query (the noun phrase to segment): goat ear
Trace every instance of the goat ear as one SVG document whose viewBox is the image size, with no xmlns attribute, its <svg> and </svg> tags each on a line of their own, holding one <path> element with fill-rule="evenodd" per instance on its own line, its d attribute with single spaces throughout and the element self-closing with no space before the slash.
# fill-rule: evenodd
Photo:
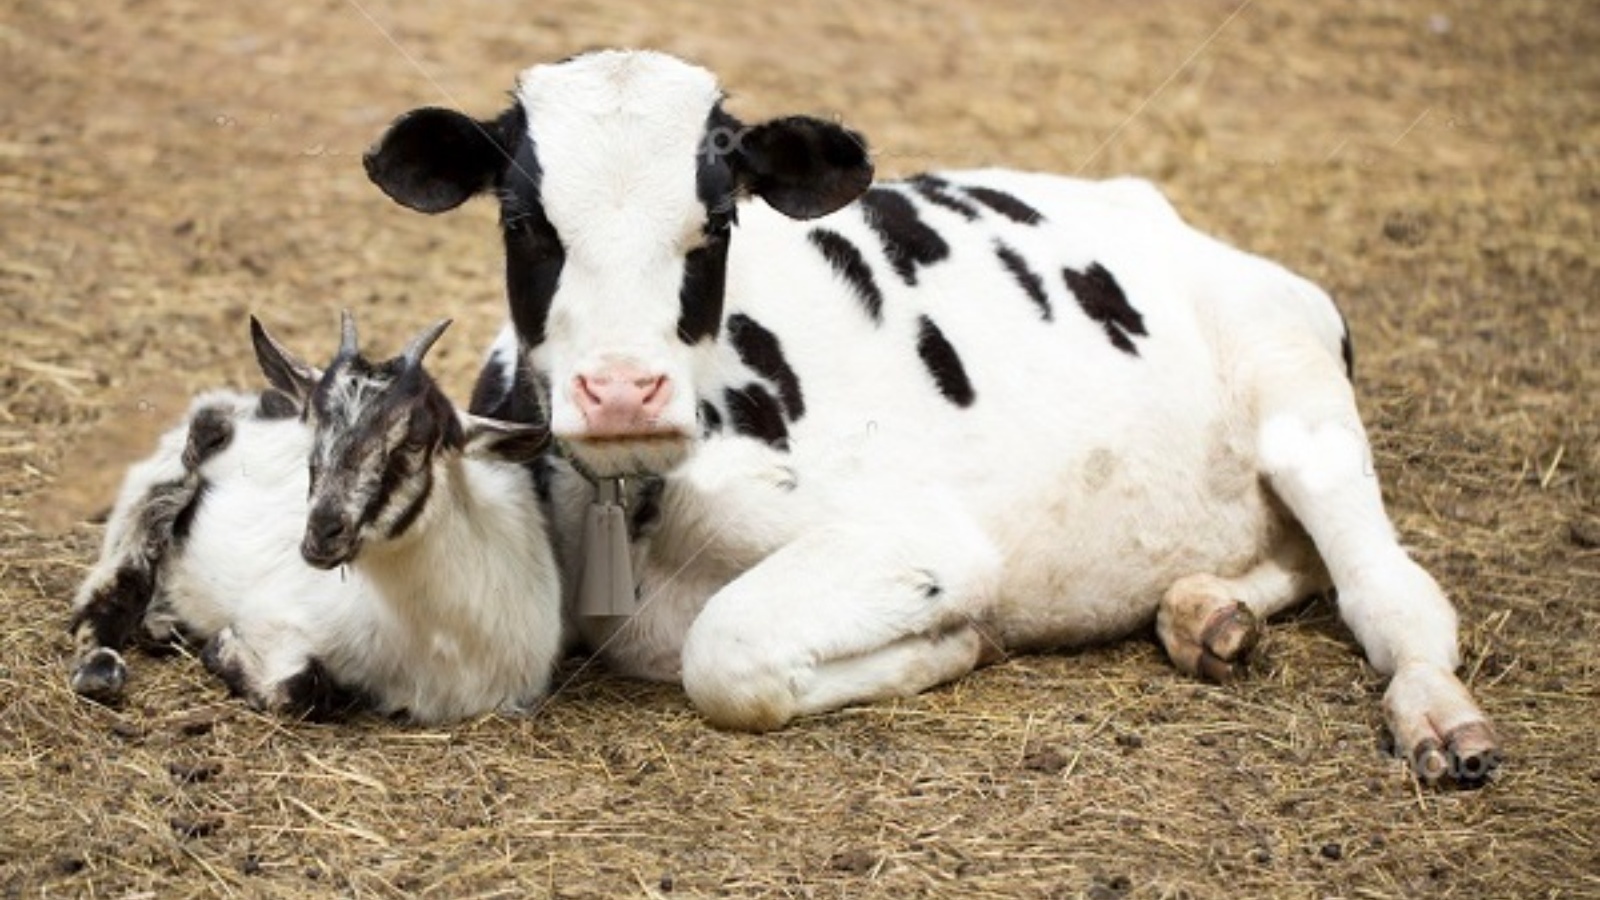
<svg viewBox="0 0 1600 900">
<path fill-rule="evenodd" d="M 321 377 L 321 372 L 293 355 L 268 333 L 259 320 L 253 314 L 250 318 L 251 335 L 258 363 L 264 375 L 272 386 L 290 398 L 300 407 L 304 406 Z"/>
<path fill-rule="evenodd" d="M 494 459 L 511 463 L 527 463 L 538 457 L 548 446 L 550 438 L 549 430 L 541 425 L 513 423 L 461 413 L 461 420 L 465 439 L 464 456 Z"/>
<path fill-rule="evenodd" d="M 491 186 L 510 162 L 510 150 L 525 120 L 518 105 L 493 121 L 477 121 L 457 111 L 431 107 L 418 109 L 399 117 L 363 158 L 368 178 L 394 201 L 419 212 L 434 214 L 452 209 Z"/>
<path fill-rule="evenodd" d="M 747 129 L 740 136 L 731 161 L 743 187 L 763 199 L 776 210 L 794 219 L 813 219 L 836 211 L 859 197 L 872 183 L 874 170 L 865 140 L 859 133 L 816 118 L 797 116 L 773 120 Z"/>
</svg>

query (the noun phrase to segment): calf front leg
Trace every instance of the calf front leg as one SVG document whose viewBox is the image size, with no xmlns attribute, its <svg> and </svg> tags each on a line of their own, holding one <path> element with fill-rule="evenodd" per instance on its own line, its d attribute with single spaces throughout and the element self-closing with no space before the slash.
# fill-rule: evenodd
<svg viewBox="0 0 1600 900">
<path fill-rule="evenodd" d="M 683 682 L 689 697 L 710 722 L 724 728 L 758 731 L 780 728 L 797 716 L 825 712 L 854 704 L 910 695 L 958 678 L 1001 651 L 983 627 L 999 565 L 996 551 L 970 524 L 948 522 L 943 530 L 937 517 L 918 522 L 913 533 L 905 524 L 832 526 L 802 535 L 714 595 L 689 631 L 683 650 Z"/>
</svg>

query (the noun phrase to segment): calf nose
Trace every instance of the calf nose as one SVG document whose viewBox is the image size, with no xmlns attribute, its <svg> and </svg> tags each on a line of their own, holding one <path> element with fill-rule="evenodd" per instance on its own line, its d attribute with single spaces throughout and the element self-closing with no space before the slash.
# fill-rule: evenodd
<svg viewBox="0 0 1600 900">
<path fill-rule="evenodd" d="M 673 386 L 665 375 L 652 374 L 630 366 L 613 366 L 588 375 L 579 375 L 574 379 L 573 398 L 587 425 L 585 437 L 623 437 L 647 434 L 658 430 L 657 422 L 672 396 Z"/>
</svg>

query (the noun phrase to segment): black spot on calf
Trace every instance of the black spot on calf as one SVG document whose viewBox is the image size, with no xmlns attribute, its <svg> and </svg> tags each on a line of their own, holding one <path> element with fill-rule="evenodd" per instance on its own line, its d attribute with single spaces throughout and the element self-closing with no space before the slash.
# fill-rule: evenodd
<svg viewBox="0 0 1600 900">
<path fill-rule="evenodd" d="M 932 175 L 925 174 L 914 177 L 907 182 L 923 199 L 932 204 L 956 213 L 969 221 L 976 220 L 981 213 L 977 207 L 953 193 L 949 182 Z"/>
<path fill-rule="evenodd" d="M 822 254 L 838 275 L 851 286 L 868 315 L 875 324 L 881 324 L 883 299 L 870 267 L 858 248 L 846 238 L 831 230 L 816 228 L 809 233 L 809 240 Z"/>
<path fill-rule="evenodd" d="M 777 386 L 784 411 L 790 421 L 799 420 L 805 413 L 804 400 L 799 380 L 784 354 L 778 338 L 754 320 L 743 314 L 734 314 L 728 321 L 729 337 L 741 360 L 751 369 Z"/>
<path fill-rule="evenodd" d="M 1050 322 L 1053 318 L 1053 311 L 1042 278 L 1032 269 L 1018 252 L 998 240 L 995 245 L 997 255 L 1002 264 L 1037 307 L 1042 320 Z"/>
<path fill-rule="evenodd" d="M 677 328 L 678 337 L 685 344 L 692 345 L 706 338 L 715 338 L 720 325 L 725 294 L 727 259 L 729 236 L 724 232 L 709 236 L 705 244 L 689 252 L 686 257 L 683 279 L 680 289 L 680 316 Z"/>
<path fill-rule="evenodd" d="M 1101 324 L 1114 347 L 1133 356 L 1140 355 L 1130 336 L 1147 336 L 1141 314 L 1130 305 L 1124 293 L 1110 272 L 1098 263 L 1092 263 L 1084 273 L 1066 267 L 1063 273 L 1067 285 L 1086 314 L 1095 321 Z"/>
<path fill-rule="evenodd" d="M 1035 209 L 1009 193 L 992 188 L 980 186 L 969 186 L 964 189 L 968 196 L 997 213 L 1016 222 L 1030 226 L 1040 224 L 1045 217 Z"/>
<path fill-rule="evenodd" d="M 652 530 L 662 517 L 661 500 L 665 482 L 658 478 L 650 478 L 644 482 L 637 495 L 632 502 L 627 525 L 629 538 L 636 541 L 645 536 Z"/>
<path fill-rule="evenodd" d="M 521 339 L 530 347 L 544 342 L 547 318 L 565 260 L 565 248 L 545 213 L 540 198 L 542 171 L 532 141 L 523 136 L 519 140 L 512 163 L 506 170 L 501 188 L 501 224 L 504 242 L 507 288 L 510 316 Z"/>
<path fill-rule="evenodd" d="M 975 401 L 975 393 L 958 354 L 934 322 L 925 315 L 920 318 L 917 352 L 932 376 L 941 393 L 954 404 L 965 409 Z"/>
<path fill-rule="evenodd" d="M 723 419 L 721 414 L 714 404 L 706 400 L 702 400 L 699 405 L 700 420 L 703 436 L 721 432 L 723 427 Z"/>
<path fill-rule="evenodd" d="M 736 433 L 758 439 L 780 450 L 788 450 L 789 436 L 778 401 L 759 383 L 750 383 L 741 388 L 730 388 L 726 390 L 725 401 L 732 427 Z"/>
<path fill-rule="evenodd" d="M 898 191 L 875 187 L 863 195 L 859 201 L 868 224 L 882 241 L 885 253 L 900 278 L 908 285 L 917 284 L 917 266 L 927 267 L 950 256 L 950 247 L 942 237 L 919 218 L 914 204 Z"/>
</svg>

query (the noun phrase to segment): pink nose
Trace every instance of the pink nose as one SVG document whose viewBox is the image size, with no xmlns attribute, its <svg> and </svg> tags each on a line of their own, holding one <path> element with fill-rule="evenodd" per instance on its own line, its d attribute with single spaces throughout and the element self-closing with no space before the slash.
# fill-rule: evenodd
<svg viewBox="0 0 1600 900">
<path fill-rule="evenodd" d="M 624 437 L 650 434 L 661 430 L 658 419 L 673 395 L 673 387 L 665 375 L 652 375 L 632 366 L 611 366 L 591 375 L 579 375 L 574 379 L 573 398 L 587 424 L 586 437 Z"/>
</svg>

